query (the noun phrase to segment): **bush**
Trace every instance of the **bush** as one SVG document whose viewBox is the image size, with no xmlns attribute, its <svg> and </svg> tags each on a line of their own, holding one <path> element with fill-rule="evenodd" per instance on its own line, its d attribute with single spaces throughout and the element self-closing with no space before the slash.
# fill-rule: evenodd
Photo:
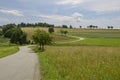
<svg viewBox="0 0 120 80">
<path fill-rule="evenodd" d="M 54 27 L 49 27 L 48 30 L 49 33 L 53 33 L 54 31 Z"/>
<path fill-rule="evenodd" d="M 69 32 L 66 30 L 60 30 L 61 35 L 62 34 L 66 34 L 65 35 Z"/>
</svg>

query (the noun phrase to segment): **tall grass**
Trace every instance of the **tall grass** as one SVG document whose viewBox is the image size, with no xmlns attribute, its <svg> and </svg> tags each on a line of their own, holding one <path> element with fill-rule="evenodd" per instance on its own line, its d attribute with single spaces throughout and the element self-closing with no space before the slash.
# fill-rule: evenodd
<svg viewBox="0 0 120 80">
<path fill-rule="evenodd" d="M 107 47 L 89 46 L 82 46 L 76 47 L 70 46 L 68 47 L 64 46 L 56 47 L 48 46 L 46 49 L 46 51 L 42 53 L 40 52 L 38 52 L 38 54 L 41 66 L 41 70 L 42 80 L 119 80 L 120 78 L 120 47 Z"/>
</svg>

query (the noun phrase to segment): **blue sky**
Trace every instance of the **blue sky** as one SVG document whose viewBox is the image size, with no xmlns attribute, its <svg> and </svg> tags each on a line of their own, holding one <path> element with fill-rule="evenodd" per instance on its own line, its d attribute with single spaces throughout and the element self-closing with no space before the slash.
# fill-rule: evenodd
<svg viewBox="0 0 120 80">
<path fill-rule="evenodd" d="M 77 26 L 81 25 L 85 27 L 92 24 L 94 25 L 98 25 L 101 28 L 105 27 L 109 25 L 115 26 L 113 27 L 116 28 L 120 28 L 120 4 L 119 6 L 120 0 L 1 0 L 0 3 L 0 25 L 3 25 L 9 23 L 19 23 L 23 22 L 30 23 L 41 22 L 45 22 L 57 25 L 61 25 L 63 24 L 70 25 L 70 24 L 74 26 L 75 27 L 79 27 Z"/>
</svg>

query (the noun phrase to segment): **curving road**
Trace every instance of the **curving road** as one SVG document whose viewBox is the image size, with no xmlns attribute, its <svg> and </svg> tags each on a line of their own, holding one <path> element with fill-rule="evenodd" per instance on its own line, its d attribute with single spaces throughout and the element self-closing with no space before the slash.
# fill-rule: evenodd
<svg viewBox="0 0 120 80">
<path fill-rule="evenodd" d="M 75 36 L 67 35 L 70 37 L 76 38 L 78 40 L 64 42 L 56 42 L 54 43 L 62 44 L 67 43 L 71 43 L 81 41 L 85 40 L 86 39 L 81 37 Z"/>
<path fill-rule="evenodd" d="M 38 80 L 40 79 L 39 74 L 39 65 L 38 61 L 37 56 L 31 49 L 26 46 L 21 46 L 19 52 L 16 53 L 16 54 L 0 59 L 0 80 Z"/>
</svg>

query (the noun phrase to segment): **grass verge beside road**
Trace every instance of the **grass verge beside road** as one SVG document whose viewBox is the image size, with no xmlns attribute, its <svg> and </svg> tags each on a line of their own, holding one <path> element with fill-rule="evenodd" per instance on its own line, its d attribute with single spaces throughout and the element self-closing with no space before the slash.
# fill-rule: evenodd
<svg viewBox="0 0 120 80">
<path fill-rule="evenodd" d="M 19 50 L 18 46 L 14 44 L 10 44 L 9 41 L 10 40 L 1 36 L 0 37 L 0 58 L 1 58 L 11 55 L 15 53 Z"/>
<path fill-rule="evenodd" d="M 18 46 L 10 46 L 6 47 L 0 47 L 0 58 L 1 58 L 11 55 L 15 53 L 19 50 Z"/>
<path fill-rule="evenodd" d="M 38 55 L 41 66 L 41 74 L 42 80 L 119 80 L 120 78 L 120 61 L 120 56 L 119 51 L 120 53 L 120 47 L 112 47 L 88 46 L 75 46 L 77 47 L 71 46 L 50 46 L 46 47 L 46 51 L 44 52 L 39 52 L 38 50 Z M 36 50 L 37 52 L 37 49 Z"/>
</svg>

